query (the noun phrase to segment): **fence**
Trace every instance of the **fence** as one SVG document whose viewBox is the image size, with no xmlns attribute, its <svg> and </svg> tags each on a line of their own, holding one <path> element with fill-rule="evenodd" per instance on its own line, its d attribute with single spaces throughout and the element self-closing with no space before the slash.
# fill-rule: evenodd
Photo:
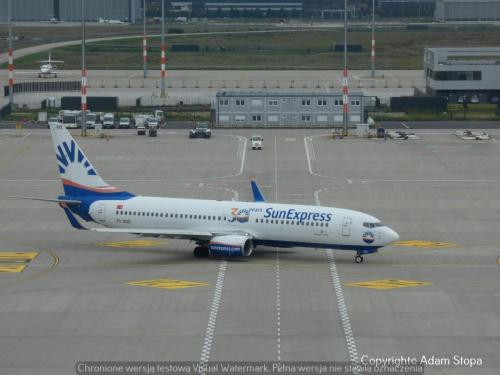
<svg viewBox="0 0 500 375">
<path fill-rule="evenodd" d="M 14 84 L 13 89 L 14 94 L 24 93 L 41 92 L 58 92 L 79 91 L 81 87 L 81 81 L 41 81 L 37 82 L 29 81 L 27 82 L 19 82 Z M 4 95 L 6 98 L 9 94 L 9 87 L 5 85 L 4 90 Z"/>
</svg>

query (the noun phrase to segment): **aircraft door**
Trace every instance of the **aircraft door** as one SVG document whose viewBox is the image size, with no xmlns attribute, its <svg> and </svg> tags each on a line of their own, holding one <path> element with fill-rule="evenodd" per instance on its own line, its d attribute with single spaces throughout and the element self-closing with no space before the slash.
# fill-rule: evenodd
<svg viewBox="0 0 500 375">
<path fill-rule="evenodd" d="M 351 235 L 352 217 L 345 217 L 343 218 L 342 229 L 342 236 L 351 236 Z"/>
<path fill-rule="evenodd" d="M 105 223 L 106 221 L 106 209 L 105 202 L 98 202 L 96 211 L 97 217 L 98 218 L 96 218 L 98 222 Z"/>
</svg>

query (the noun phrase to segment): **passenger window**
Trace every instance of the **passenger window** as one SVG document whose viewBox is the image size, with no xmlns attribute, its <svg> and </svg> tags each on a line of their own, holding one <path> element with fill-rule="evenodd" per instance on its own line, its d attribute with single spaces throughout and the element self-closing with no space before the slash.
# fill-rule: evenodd
<svg viewBox="0 0 500 375">
<path fill-rule="evenodd" d="M 281 220 L 281 224 L 283 225 L 284 224 L 284 220 Z"/>
<path fill-rule="evenodd" d="M 266 223 L 269 223 L 269 219 L 266 219 Z"/>
<path fill-rule="evenodd" d="M 203 215 L 203 220 L 206 220 L 206 215 Z"/>
<path fill-rule="evenodd" d="M 272 218 L 270 221 L 271 224 L 274 224 L 274 220 Z"/>
<path fill-rule="evenodd" d="M 324 225 L 327 227 L 330 225 L 327 223 Z"/>
<path fill-rule="evenodd" d="M 178 214 L 175 214 L 175 218 L 179 217 L 178 216 Z"/>
<path fill-rule="evenodd" d="M 219 215 L 218 220 L 221 221 L 221 217 Z"/>
<path fill-rule="evenodd" d="M 189 215 L 189 218 L 192 219 L 193 217 L 193 215 Z"/>
</svg>

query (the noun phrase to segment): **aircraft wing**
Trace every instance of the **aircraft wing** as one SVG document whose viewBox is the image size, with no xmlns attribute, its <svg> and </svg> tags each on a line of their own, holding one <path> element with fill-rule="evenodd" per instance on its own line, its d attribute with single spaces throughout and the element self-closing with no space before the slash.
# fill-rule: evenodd
<svg viewBox="0 0 500 375">
<path fill-rule="evenodd" d="M 126 233 L 138 235 L 144 237 L 159 237 L 163 238 L 184 239 L 203 240 L 207 240 L 211 239 L 214 235 L 214 233 L 207 231 L 197 231 L 174 229 L 152 229 L 116 228 L 92 228 L 92 230 L 102 233 Z"/>
</svg>

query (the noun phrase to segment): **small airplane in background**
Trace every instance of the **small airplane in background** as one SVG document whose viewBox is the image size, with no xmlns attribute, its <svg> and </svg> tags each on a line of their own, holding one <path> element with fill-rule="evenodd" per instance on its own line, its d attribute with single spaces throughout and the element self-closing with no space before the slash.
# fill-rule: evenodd
<svg viewBox="0 0 500 375">
<path fill-rule="evenodd" d="M 49 51 L 49 56 L 48 60 L 37 61 L 40 65 L 41 63 L 40 69 L 38 75 L 39 78 L 44 78 L 53 75 L 56 79 L 58 75 L 57 66 L 53 64 L 63 64 L 64 62 L 65 61 L 53 60 L 52 61 L 51 54 Z"/>
<path fill-rule="evenodd" d="M 126 23 L 120 20 L 108 20 L 101 18 L 99 18 L 99 23 L 103 23 L 117 25 L 123 25 Z"/>
</svg>

